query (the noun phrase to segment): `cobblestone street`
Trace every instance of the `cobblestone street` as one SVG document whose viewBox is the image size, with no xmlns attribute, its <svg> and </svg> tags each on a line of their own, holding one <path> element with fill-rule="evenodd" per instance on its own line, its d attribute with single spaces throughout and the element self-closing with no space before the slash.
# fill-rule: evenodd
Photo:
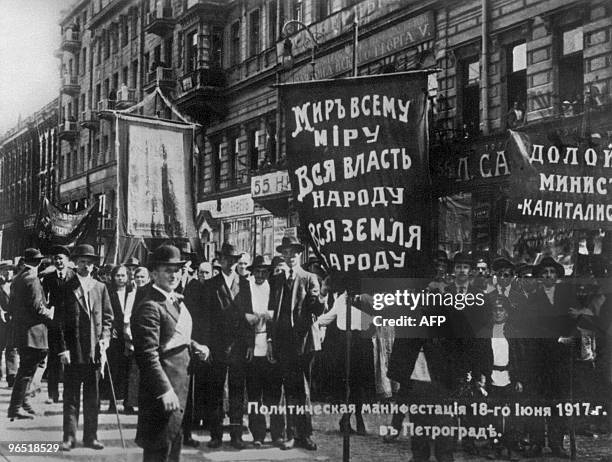
<svg viewBox="0 0 612 462">
<path fill-rule="evenodd" d="M 0 390 L 0 405 L 2 412 L 0 419 L 0 453 L 2 460 L 19 462 L 45 460 L 62 460 L 130 462 L 142 460 L 142 450 L 134 444 L 137 416 L 120 414 L 124 438 L 128 449 L 123 451 L 115 414 L 101 413 L 99 419 L 99 440 L 105 445 L 105 449 L 99 452 L 78 446 L 69 453 L 58 452 L 39 456 L 10 453 L 8 445 L 12 443 L 60 442 L 62 437 L 62 404 L 45 404 L 46 390 L 36 396 L 32 402 L 39 414 L 35 419 L 10 422 L 6 417 L 6 411 L 10 397 L 10 391 L 3 380 Z M 242 451 L 233 450 L 229 445 L 229 438 L 226 434 L 225 445 L 221 450 L 209 450 L 205 443 L 210 439 L 206 431 L 196 431 L 194 437 L 202 443 L 199 449 L 183 448 L 182 461 L 297 461 L 342 461 L 342 438 L 338 430 L 338 417 L 334 416 L 317 416 L 313 417 L 314 438 L 320 448 L 313 452 L 298 449 L 284 451 L 268 446 L 261 449 L 248 448 Z M 401 436 L 395 443 L 385 444 L 378 435 L 378 426 L 389 422 L 389 416 L 371 415 L 365 417 L 369 433 L 365 436 L 351 436 L 351 461 L 362 462 L 384 461 L 389 462 L 409 461 L 411 456 L 409 439 Z M 578 437 L 578 462 L 598 462 L 603 456 L 612 454 L 612 442 L 606 438 L 590 438 Z M 461 452 L 455 458 L 456 462 L 486 461 L 484 457 L 473 457 Z M 548 457 L 539 459 L 522 459 L 536 462 L 555 462 L 561 459 Z M 250 435 L 245 432 L 244 441 L 251 441 Z M 106 410 L 107 404 L 103 403 L 102 408 Z"/>
</svg>

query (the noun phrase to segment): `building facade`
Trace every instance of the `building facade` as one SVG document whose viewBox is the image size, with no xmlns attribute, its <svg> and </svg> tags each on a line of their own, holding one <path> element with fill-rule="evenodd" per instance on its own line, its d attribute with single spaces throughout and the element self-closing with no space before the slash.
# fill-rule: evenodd
<svg viewBox="0 0 612 462">
<path fill-rule="evenodd" d="M 16 257 L 23 254 L 23 249 L 36 244 L 35 221 L 43 198 L 47 198 L 51 201 L 56 201 L 58 196 L 57 160 L 58 156 L 58 124 L 57 109 L 58 101 L 56 99 L 32 115 L 21 121 L 0 139 L 0 253 L 3 259 Z"/>
<path fill-rule="evenodd" d="M 229 240 L 245 251 L 271 256 L 287 228 L 296 227 L 298 220 L 291 203 L 282 121 L 274 84 L 351 76 L 353 24 L 358 19 L 357 69 L 360 75 L 432 68 L 427 87 L 430 101 L 430 155 L 437 191 L 434 207 L 438 215 L 435 240 L 445 250 L 504 250 L 524 230 L 504 222 L 499 199 L 505 181 L 502 158 L 508 128 L 573 137 L 596 134 L 602 147 L 611 141 L 610 102 L 612 72 L 612 6 L 604 0 L 474 0 L 470 1 L 354 0 L 156 0 L 83 0 L 66 13 L 62 21 L 61 74 L 62 84 L 59 102 L 59 201 L 73 211 L 98 198 L 107 217 L 102 228 L 101 252 L 113 235 L 116 180 L 113 125 L 103 112 L 111 106 L 120 109 L 137 104 L 158 87 L 175 107 L 203 127 L 196 137 L 198 234 L 209 259 L 223 240 Z M 177 117 L 158 97 L 138 109 L 142 115 L 166 118 Z M 300 21 L 289 27 L 282 27 L 290 20 Z"/>
</svg>

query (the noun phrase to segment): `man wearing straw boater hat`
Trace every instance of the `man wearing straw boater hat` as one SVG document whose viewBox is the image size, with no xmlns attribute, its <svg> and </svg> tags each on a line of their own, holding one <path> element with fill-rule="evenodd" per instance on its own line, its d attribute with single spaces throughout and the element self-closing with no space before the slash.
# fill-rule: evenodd
<svg viewBox="0 0 612 462">
<path fill-rule="evenodd" d="M 109 294 L 105 285 L 92 277 L 95 264 L 99 263 L 100 258 L 95 252 L 93 246 L 86 244 L 80 244 L 73 249 L 71 257 L 76 266 L 76 276 L 65 284 L 63 294 L 63 303 L 58 307 L 59 313 L 58 323 L 60 359 L 65 368 L 64 380 L 63 427 L 63 451 L 69 451 L 76 446 L 76 435 L 80 403 L 81 385 L 83 385 L 83 446 L 98 450 L 105 446 L 97 440 L 99 396 L 99 382 L 101 370 L 104 366 L 106 350 L 109 345 L 113 314 Z"/>
<path fill-rule="evenodd" d="M 179 249 L 170 245 L 162 245 L 153 252 L 150 262 L 150 267 L 153 283 L 147 286 L 139 303 L 134 309 L 131 318 L 131 327 L 133 338 L 135 359 L 140 371 L 140 385 L 138 403 L 139 409 L 136 440 L 137 444 L 143 448 L 143 462 L 172 461 L 179 461 L 183 439 L 182 430 L 182 422 L 187 400 L 189 385 L 188 365 L 192 353 L 197 359 L 205 361 L 210 353 L 207 347 L 191 340 L 192 328 L 192 319 L 188 310 L 182 300 L 183 296 L 175 292 L 181 280 L 182 268 L 184 264 Z"/>
<path fill-rule="evenodd" d="M 223 430 L 223 393 L 226 373 L 228 376 L 230 430 L 231 444 L 235 449 L 243 449 L 242 430 L 244 391 L 246 376 L 245 370 L 247 350 L 252 341 L 252 330 L 246 320 L 245 314 L 252 311 L 249 282 L 235 271 L 236 265 L 242 254 L 232 244 L 225 242 L 218 253 L 221 272 L 210 280 L 210 301 L 209 306 L 211 362 L 210 382 L 208 387 L 210 400 L 207 412 L 209 416 L 211 440 L 207 445 L 211 448 L 217 448 L 221 446 Z"/>
<path fill-rule="evenodd" d="M 306 396 L 304 382 L 305 377 L 309 383 L 314 347 L 311 335 L 311 329 L 314 318 L 322 313 L 323 305 L 319 300 L 320 287 L 317 276 L 301 268 L 300 260 L 304 247 L 295 236 L 284 237 L 280 246 L 275 250 L 282 254 L 287 266 L 285 274 L 277 276 L 271 289 L 270 308 L 274 313 L 274 326 L 268 331 L 268 353 L 278 360 L 288 405 L 305 405 Z M 281 449 L 290 449 L 300 447 L 310 450 L 316 450 L 317 446 L 311 438 L 312 432 L 311 416 L 307 414 L 295 416 L 287 413 L 287 440 Z"/>
<path fill-rule="evenodd" d="M 14 279 L 8 306 L 11 319 L 15 345 L 19 351 L 20 362 L 12 392 L 8 412 L 9 419 L 25 419 L 32 418 L 33 410 L 28 402 L 28 389 L 38 365 L 46 356 L 48 347 L 47 324 L 53 317 L 52 311 L 47 307 L 42 286 L 38 276 L 37 271 L 43 257 L 38 249 L 28 248 L 24 254 L 25 267 Z"/>
</svg>

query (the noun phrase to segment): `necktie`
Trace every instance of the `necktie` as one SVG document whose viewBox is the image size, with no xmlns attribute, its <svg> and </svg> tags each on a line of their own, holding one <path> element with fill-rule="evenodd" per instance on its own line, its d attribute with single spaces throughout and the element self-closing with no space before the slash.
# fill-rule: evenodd
<svg viewBox="0 0 612 462">
<path fill-rule="evenodd" d="M 289 272 L 289 280 L 292 281 L 293 281 L 293 269 L 290 269 Z"/>
</svg>

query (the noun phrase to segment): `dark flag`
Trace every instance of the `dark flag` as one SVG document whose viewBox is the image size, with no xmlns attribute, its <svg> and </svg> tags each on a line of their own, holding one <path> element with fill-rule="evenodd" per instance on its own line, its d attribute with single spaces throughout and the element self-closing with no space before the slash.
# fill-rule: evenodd
<svg viewBox="0 0 612 462">
<path fill-rule="evenodd" d="M 429 228 L 431 223 L 427 125 L 427 72 L 413 72 L 281 85 L 281 98 L 285 120 L 289 172 L 294 200 L 298 210 L 302 235 L 309 239 L 314 249 L 332 270 L 355 279 L 373 277 L 402 277 L 418 275 L 418 270 L 424 268 L 430 251 Z"/>
<path fill-rule="evenodd" d="M 40 248 L 44 250 L 49 246 L 58 244 L 63 245 L 69 245 L 77 242 L 81 242 L 87 236 L 91 237 L 92 230 L 93 228 L 94 237 L 97 229 L 98 207 L 97 202 L 83 210 L 75 213 L 71 213 L 65 212 L 56 206 L 50 203 L 47 198 L 44 198 L 38 215 L 36 224 L 37 236 Z M 92 243 L 89 238 L 87 243 Z"/>
</svg>

